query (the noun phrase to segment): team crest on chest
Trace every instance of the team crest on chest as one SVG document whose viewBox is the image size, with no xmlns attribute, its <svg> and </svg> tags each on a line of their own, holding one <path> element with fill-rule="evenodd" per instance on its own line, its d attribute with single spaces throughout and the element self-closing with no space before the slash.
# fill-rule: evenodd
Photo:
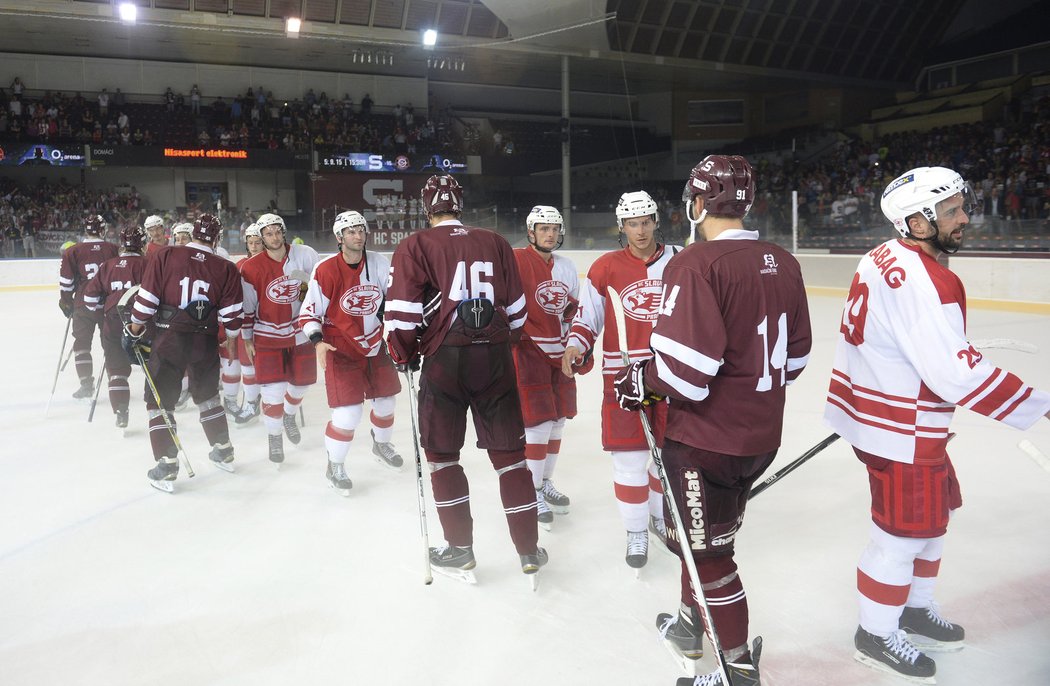
<svg viewBox="0 0 1050 686">
<path fill-rule="evenodd" d="M 657 318 L 660 310 L 662 298 L 662 280 L 646 279 L 632 283 L 621 292 L 621 296 L 626 316 L 637 321 L 654 322 Z"/>
<path fill-rule="evenodd" d="M 365 316 L 375 314 L 379 309 L 382 299 L 382 294 L 378 286 L 373 284 L 359 284 L 346 291 L 340 300 L 340 308 L 347 314 L 353 316 Z"/>
<path fill-rule="evenodd" d="M 535 300 L 546 313 L 553 315 L 560 315 L 564 311 L 568 301 L 568 297 L 569 293 L 568 288 L 564 283 L 556 280 L 549 280 L 538 284 L 535 293 Z"/>
<path fill-rule="evenodd" d="M 269 283 L 266 289 L 266 296 L 270 301 L 280 304 L 291 304 L 299 299 L 301 281 L 283 274 Z"/>
</svg>

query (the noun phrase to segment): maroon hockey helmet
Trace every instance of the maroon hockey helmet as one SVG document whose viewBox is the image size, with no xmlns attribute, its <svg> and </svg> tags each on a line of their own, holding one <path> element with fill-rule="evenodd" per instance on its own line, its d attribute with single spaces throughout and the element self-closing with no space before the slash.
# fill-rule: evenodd
<svg viewBox="0 0 1050 686">
<path fill-rule="evenodd" d="M 128 225 L 121 230 L 120 237 L 120 243 L 123 251 L 136 252 L 141 253 L 145 244 L 148 239 L 145 229 L 137 225 Z"/>
<path fill-rule="evenodd" d="M 461 187 L 451 175 L 442 174 L 429 177 L 421 190 L 421 201 L 425 212 L 428 217 L 434 214 L 447 213 L 459 215 L 463 208 L 463 192 Z"/>
<path fill-rule="evenodd" d="M 730 217 L 744 218 L 755 200 L 755 183 L 752 168 L 743 156 L 707 155 L 691 172 L 683 193 L 687 216 L 694 222 L 701 222 L 707 214 Z M 699 217 L 692 217 L 693 199 L 697 196 L 704 198 L 704 210 Z"/>
<path fill-rule="evenodd" d="M 86 235 L 97 237 L 102 236 L 104 232 L 106 224 L 105 221 L 101 215 L 92 215 L 86 220 L 84 231 Z"/>
<path fill-rule="evenodd" d="M 194 223 L 191 235 L 194 240 L 210 245 L 214 244 L 219 237 L 223 228 L 219 219 L 215 216 L 211 214 L 202 214 Z"/>
</svg>

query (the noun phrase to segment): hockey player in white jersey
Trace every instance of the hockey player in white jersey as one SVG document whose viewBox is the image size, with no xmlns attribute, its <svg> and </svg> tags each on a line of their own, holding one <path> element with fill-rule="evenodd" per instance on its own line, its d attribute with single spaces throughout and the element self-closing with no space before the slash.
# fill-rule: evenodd
<svg viewBox="0 0 1050 686">
<path fill-rule="evenodd" d="M 965 635 L 963 628 L 941 616 L 933 599 L 949 517 L 962 503 L 958 482 L 946 448 L 950 436 L 949 423 L 958 405 L 1018 428 L 1028 429 L 1042 416 L 1050 417 L 1050 394 L 1035 389 L 989 361 L 966 339 L 966 295 L 960 278 L 937 260 L 943 254 L 953 254 L 960 248 L 975 198 L 958 172 L 942 167 L 914 168 L 891 182 L 882 194 L 881 209 L 901 236 L 877 246 L 861 259 L 844 308 L 824 420 L 850 444 L 868 472 L 872 497 L 870 539 L 857 567 L 860 623 L 855 635 L 857 661 L 920 683 L 932 683 L 937 666 L 925 651 L 960 649 Z"/>
</svg>

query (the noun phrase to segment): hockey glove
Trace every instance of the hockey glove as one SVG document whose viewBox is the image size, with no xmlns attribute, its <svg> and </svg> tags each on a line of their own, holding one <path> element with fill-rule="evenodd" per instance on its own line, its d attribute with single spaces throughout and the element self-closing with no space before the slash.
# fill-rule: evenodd
<svg viewBox="0 0 1050 686">
<path fill-rule="evenodd" d="M 74 306 L 72 302 L 60 299 L 59 304 L 60 309 L 64 315 L 67 319 L 72 317 L 73 313 Z"/>
<path fill-rule="evenodd" d="M 139 359 L 135 352 L 141 355 L 143 361 L 148 361 L 151 350 L 151 342 L 143 338 L 144 331 L 138 335 L 132 334 L 125 325 L 121 340 L 121 344 L 131 363 L 135 365 L 139 365 Z"/>
<path fill-rule="evenodd" d="M 643 378 L 647 361 L 637 361 L 630 364 L 617 375 L 614 380 L 614 390 L 616 399 L 621 408 L 627 411 L 638 411 L 647 406 L 663 400 L 661 396 L 646 391 Z"/>
<path fill-rule="evenodd" d="M 400 373 L 406 373 L 407 371 L 418 372 L 421 366 L 421 356 L 418 354 L 414 354 L 405 362 L 395 362 L 395 368 Z"/>
</svg>

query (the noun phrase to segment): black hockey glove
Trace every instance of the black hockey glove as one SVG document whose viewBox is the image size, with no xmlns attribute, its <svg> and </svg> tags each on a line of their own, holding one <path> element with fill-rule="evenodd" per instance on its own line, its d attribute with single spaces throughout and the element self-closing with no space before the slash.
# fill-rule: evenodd
<svg viewBox="0 0 1050 686">
<path fill-rule="evenodd" d="M 395 362 L 395 368 L 400 373 L 406 373 L 407 371 L 418 372 L 421 366 L 421 356 L 418 354 L 413 354 L 406 362 Z"/>
<path fill-rule="evenodd" d="M 59 304 L 60 309 L 66 318 L 71 318 L 73 314 L 74 306 L 72 302 L 65 301 L 60 299 Z"/>
<path fill-rule="evenodd" d="M 121 344 L 131 363 L 135 365 L 139 365 L 139 354 L 143 361 L 148 361 L 151 350 L 151 341 L 147 340 L 143 338 L 144 331 L 138 335 L 132 334 L 125 325 L 121 340 Z"/>
<path fill-rule="evenodd" d="M 637 361 L 630 364 L 617 375 L 614 380 L 614 390 L 616 399 L 621 408 L 627 411 L 639 411 L 644 407 L 662 401 L 662 397 L 646 390 L 644 384 L 644 373 L 647 361 Z"/>
</svg>

